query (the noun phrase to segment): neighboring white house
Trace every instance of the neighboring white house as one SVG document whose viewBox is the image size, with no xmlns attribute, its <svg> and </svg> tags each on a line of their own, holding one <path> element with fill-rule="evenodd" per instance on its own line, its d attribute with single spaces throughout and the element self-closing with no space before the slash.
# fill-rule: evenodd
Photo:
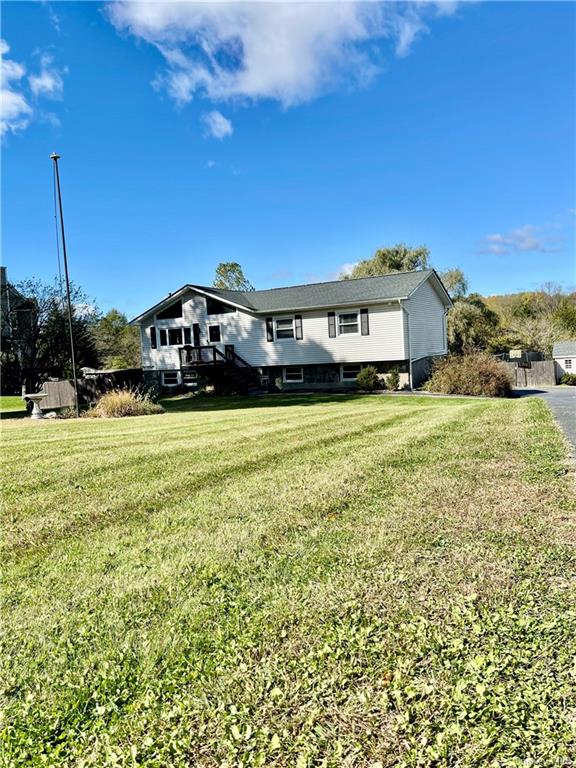
<svg viewBox="0 0 576 768">
<path fill-rule="evenodd" d="M 282 388 L 295 389 L 333 388 L 354 386 L 357 374 L 364 365 L 371 364 L 383 373 L 397 368 L 405 385 L 417 385 L 427 373 L 431 358 L 447 354 L 446 313 L 453 303 L 434 269 L 249 292 L 227 290 L 187 284 L 132 320 L 141 328 L 142 365 L 146 375 L 166 387 L 191 383 L 199 371 L 209 377 L 214 372 L 233 368 L 245 384 L 249 379 L 268 388 L 281 379 Z"/>
<path fill-rule="evenodd" d="M 555 362 L 559 379 L 564 373 L 569 373 L 576 374 L 576 341 L 563 341 L 554 343 L 553 348 L 553 358 Z"/>
</svg>

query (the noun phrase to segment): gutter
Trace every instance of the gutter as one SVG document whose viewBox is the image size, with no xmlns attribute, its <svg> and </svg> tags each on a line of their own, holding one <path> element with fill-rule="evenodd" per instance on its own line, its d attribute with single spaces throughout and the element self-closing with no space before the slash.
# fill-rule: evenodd
<svg viewBox="0 0 576 768">
<path fill-rule="evenodd" d="M 402 304 L 402 300 L 399 300 L 399 304 L 404 316 L 404 314 L 407 318 L 408 344 L 409 375 L 409 383 L 410 391 L 413 391 L 413 374 L 412 367 L 411 340 L 410 313 L 406 307 Z"/>
</svg>

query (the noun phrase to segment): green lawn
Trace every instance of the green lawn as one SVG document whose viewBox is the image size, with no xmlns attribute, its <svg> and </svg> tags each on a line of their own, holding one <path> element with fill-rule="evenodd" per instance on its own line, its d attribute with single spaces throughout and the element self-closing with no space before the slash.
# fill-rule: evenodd
<svg viewBox="0 0 576 768">
<path fill-rule="evenodd" d="M 0 415 L 7 414 L 7 413 L 12 414 L 18 412 L 22 412 L 22 415 L 25 415 L 26 409 L 25 403 L 20 396 L 0 396 Z"/>
<path fill-rule="evenodd" d="M 326 768 L 382 766 L 568 766 L 576 753 L 576 625 L 573 475 L 564 444 L 543 401 L 535 399 L 499 401 L 403 397 L 312 397 L 174 401 L 165 415 L 118 420 L 43 421 L 13 420 L 3 423 L 2 644 L 3 766 L 165 766 Z"/>
</svg>

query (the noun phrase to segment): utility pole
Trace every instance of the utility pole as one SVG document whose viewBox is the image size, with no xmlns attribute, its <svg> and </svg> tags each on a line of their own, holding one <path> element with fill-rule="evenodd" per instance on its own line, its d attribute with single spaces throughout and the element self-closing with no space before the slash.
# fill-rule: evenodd
<svg viewBox="0 0 576 768">
<path fill-rule="evenodd" d="M 59 212 L 61 228 L 63 259 L 65 275 L 68 316 L 68 322 L 70 341 L 70 346 L 74 388 L 75 404 L 76 416 L 79 417 L 79 404 L 74 342 L 73 335 L 72 311 L 66 245 L 60 183 L 58 162 L 60 155 L 56 153 L 52 153 L 50 157 L 54 163 L 54 167 L 59 207 Z"/>
</svg>

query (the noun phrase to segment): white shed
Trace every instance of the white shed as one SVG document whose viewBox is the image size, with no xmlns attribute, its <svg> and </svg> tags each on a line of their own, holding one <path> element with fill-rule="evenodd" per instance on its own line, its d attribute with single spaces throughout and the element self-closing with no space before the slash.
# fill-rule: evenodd
<svg viewBox="0 0 576 768">
<path fill-rule="evenodd" d="M 559 379 L 565 373 L 576 374 L 576 341 L 563 341 L 554 343 L 553 348 L 553 358 L 556 364 Z"/>
</svg>

